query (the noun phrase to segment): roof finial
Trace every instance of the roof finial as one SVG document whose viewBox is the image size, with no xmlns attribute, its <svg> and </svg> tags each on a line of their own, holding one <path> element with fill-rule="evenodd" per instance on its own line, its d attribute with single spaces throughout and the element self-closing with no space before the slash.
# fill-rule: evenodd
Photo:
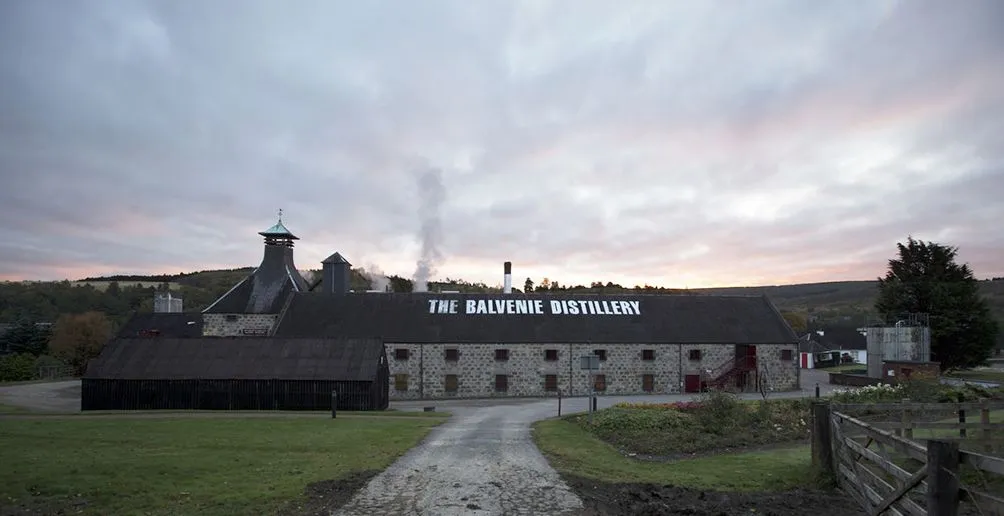
<svg viewBox="0 0 1004 516">
<path fill-rule="evenodd" d="M 283 211 L 280 207 L 278 210 L 278 221 L 281 225 L 282 221 L 282 217 Z"/>
</svg>

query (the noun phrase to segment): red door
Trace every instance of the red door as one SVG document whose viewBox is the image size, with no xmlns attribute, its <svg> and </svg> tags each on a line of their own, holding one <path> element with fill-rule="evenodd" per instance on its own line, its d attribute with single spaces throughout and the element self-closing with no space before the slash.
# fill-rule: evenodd
<svg viewBox="0 0 1004 516">
<path fill-rule="evenodd" d="M 685 375 L 685 379 L 684 392 L 689 393 L 696 393 L 701 391 L 701 377 L 698 373 L 694 375 Z"/>
<path fill-rule="evenodd" d="M 756 346 L 752 345 L 748 345 L 746 348 L 746 364 L 747 368 L 751 369 L 755 369 L 757 367 L 756 356 Z"/>
<path fill-rule="evenodd" d="M 808 353 L 801 353 L 801 368 L 803 369 L 807 369 L 808 367 Z"/>
</svg>

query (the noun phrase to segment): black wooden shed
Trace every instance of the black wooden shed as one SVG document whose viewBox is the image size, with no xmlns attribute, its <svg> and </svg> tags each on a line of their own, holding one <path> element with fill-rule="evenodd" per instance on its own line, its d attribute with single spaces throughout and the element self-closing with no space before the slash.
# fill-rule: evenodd
<svg viewBox="0 0 1004 516">
<path fill-rule="evenodd" d="M 341 410 L 383 410 L 389 406 L 388 366 L 383 342 L 377 339 L 204 337 L 200 338 L 138 338 L 120 337 L 109 342 L 99 357 L 91 361 L 82 380 L 82 410 L 330 410 L 333 390 L 337 393 L 337 408 Z"/>
</svg>

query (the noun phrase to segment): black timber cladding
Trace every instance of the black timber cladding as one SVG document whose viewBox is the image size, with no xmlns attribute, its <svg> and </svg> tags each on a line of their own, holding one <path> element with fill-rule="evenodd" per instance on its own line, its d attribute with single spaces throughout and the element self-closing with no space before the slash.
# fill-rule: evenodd
<svg viewBox="0 0 1004 516">
<path fill-rule="evenodd" d="M 376 338 L 393 343 L 674 343 L 771 344 L 794 343 L 798 339 L 770 301 L 764 296 L 646 295 L 454 294 L 416 293 L 350 293 L 342 296 L 320 293 L 294 293 L 275 331 L 276 337 Z M 540 300 L 547 305 L 551 300 L 630 301 L 639 302 L 641 315 L 468 314 L 464 313 L 448 314 L 430 313 L 429 299 L 457 299 L 462 307 L 466 301 L 509 299 Z"/>
<path fill-rule="evenodd" d="M 82 381 L 81 410 L 330 410 L 333 394 L 337 396 L 337 407 L 342 410 L 383 410 L 389 405 L 389 369 L 382 342 L 370 339 L 174 338 L 117 338 L 108 344 L 97 359 L 91 361 Z"/>
<path fill-rule="evenodd" d="M 203 379 L 372 381 L 376 379 L 381 363 L 386 363 L 383 342 L 373 339 L 311 339 L 209 337 L 205 338 L 118 338 L 109 342 L 98 357 L 90 362 L 83 379 L 187 380 Z"/>
<path fill-rule="evenodd" d="M 332 392 L 336 393 L 336 407 L 340 410 L 385 410 L 389 405 L 388 376 L 385 372 L 378 380 L 370 382 L 335 381 L 253 380 L 132 380 L 82 379 L 81 410 L 93 410 L 330 410 L 332 403 Z"/>
</svg>

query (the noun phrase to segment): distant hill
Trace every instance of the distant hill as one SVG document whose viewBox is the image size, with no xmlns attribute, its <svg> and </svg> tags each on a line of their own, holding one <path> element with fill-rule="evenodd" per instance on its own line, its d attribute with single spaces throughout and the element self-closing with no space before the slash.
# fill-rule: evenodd
<svg viewBox="0 0 1004 516">
<path fill-rule="evenodd" d="M 0 323 L 7 323 L 24 317 L 46 321 L 54 320 L 59 314 L 96 310 L 104 311 L 118 321 L 122 321 L 132 313 L 152 310 L 154 292 L 168 290 L 183 297 L 185 311 L 200 311 L 217 299 L 253 270 L 253 266 L 226 270 L 208 270 L 186 273 L 145 276 L 129 275 L 84 278 L 75 282 L 14 282 L 0 283 Z M 877 291 L 877 281 L 850 281 L 752 287 L 733 287 L 683 290 L 649 286 L 624 287 L 613 283 L 595 282 L 589 286 L 565 286 L 543 279 L 534 291 L 617 294 L 625 292 L 690 294 L 767 295 L 781 311 L 804 313 L 807 317 L 810 328 L 855 327 L 876 320 L 873 307 Z M 998 320 L 1004 322 L 1004 278 L 980 282 L 981 290 Z M 463 292 L 499 292 L 499 286 L 448 279 L 430 284 L 430 290 L 451 290 Z M 399 276 L 391 276 L 386 279 L 394 291 L 405 292 L 412 290 L 412 281 Z M 361 290 L 372 288 L 361 270 L 352 269 L 351 288 Z M 314 270 L 307 274 L 320 278 L 320 271 Z M 518 280 L 514 286 L 517 290 L 524 285 Z"/>
<path fill-rule="evenodd" d="M 727 295 L 766 295 L 782 310 L 809 313 L 823 313 L 852 315 L 872 312 L 878 285 L 878 281 L 842 281 L 801 284 L 747 287 L 726 287 L 682 290 L 648 286 L 629 288 L 610 283 L 602 285 L 598 282 L 589 287 L 581 286 L 550 288 L 536 287 L 538 291 L 566 291 L 572 293 L 658 292 Z M 252 271 L 253 267 L 224 270 L 210 270 L 172 275 L 142 276 L 114 276 L 85 278 L 76 283 L 86 282 L 100 288 L 101 283 L 116 281 L 123 285 L 137 283 L 146 285 L 167 283 L 183 287 L 208 291 L 214 300 Z M 1004 279 L 980 281 L 981 291 L 991 304 L 993 311 L 1004 319 Z M 464 292 L 485 292 L 498 291 L 498 287 L 458 280 L 449 279 L 430 284 L 430 289 L 457 290 Z M 359 269 L 352 269 L 351 285 L 353 289 L 370 289 L 370 282 Z M 411 280 L 397 276 L 389 276 L 389 280 L 395 291 L 411 291 Z M 319 277 L 320 271 L 309 271 Z M 516 282 L 517 289 L 523 285 Z"/>
</svg>

